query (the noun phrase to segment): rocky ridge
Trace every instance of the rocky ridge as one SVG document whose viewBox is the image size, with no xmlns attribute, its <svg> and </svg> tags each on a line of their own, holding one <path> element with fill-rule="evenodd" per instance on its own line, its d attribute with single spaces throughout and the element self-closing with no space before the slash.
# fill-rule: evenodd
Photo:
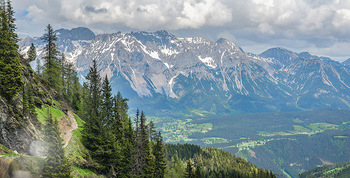
<svg viewBox="0 0 350 178">
<path fill-rule="evenodd" d="M 187 112 L 193 109 L 198 109 L 215 114 L 223 114 L 276 111 L 290 111 L 304 109 L 313 109 L 326 107 L 349 108 L 350 96 L 350 76 L 349 69 L 342 64 L 325 57 L 318 57 L 305 52 L 300 54 L 281 48 L 272 48 L 259 55 L 249 55 L 233 42 L 223 39 L 213 42 L 202 37 L 180 38 L 165 31 L 149 32 L 140 32 L 105 34 L 95 36 L 85 28 L 77 28 L 70 30 L 58 30 L 58 44 L 60 48 L 72 62 L 75 62 L 82 81 L 93 59 L 97 60 L 103 77 L 107 76 L 111 81 L 113 91 L 121 91 L 124 96 L 130 99 L 131 108 L 142 107 L 152 115 L 155 114 L 154 109 L 170 111 L 174 109 Z M 41 44 L 34 39 L 24 39 L 19 43 L 23 52 L 27 49 L 28 41 L 34 42 L 38 47 L 40 53 Z M 81 29 L 83 35 L 71 32 Z"/>
</svg>

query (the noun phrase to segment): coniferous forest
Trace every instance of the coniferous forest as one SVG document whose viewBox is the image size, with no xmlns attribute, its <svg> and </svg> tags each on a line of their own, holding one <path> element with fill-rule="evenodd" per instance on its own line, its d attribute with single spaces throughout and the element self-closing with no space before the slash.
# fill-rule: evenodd
<svg viewBox="0 0 350 178">
<path fill-rule="evenodd" d="M 24 141 L 18 140 L 16 145 L 11 145 L 9 141 L 0 142 L 1 146 L 0 153 L 5 156 L 0 158 L 0 171 L 10 176 L 19 171 L 26 172 L 35 177 L 82 177 L 86 176 L 123 177 L 277 177 L 269 171 L 261 169 L 240 158 L 236 158 L 229 153 L 218 149 L 210 148 L 204 148 L 194 145 L 165 145 L 161 134 L 142 110 L 137 110 L 134 117 L 128 116 L 128 99 L 123 97 L 121 92 L 114 96 L 107 76 L 101 76 L 98 66 L 98 59 L 92 61 L 89 72 L 85 77 L 86 81 L 81 85 L 73 64 L 66 60 L 64 55 L 58 48 L 56 44 L 57 37 L 52 26 L 47 24 L 42 41 L 46 44 L 44 49 L 43 66 L 39 60 L 35 72 L 28 63 L 38 60 L 35 47 L 33 43 L 25 56 L 18 54 L 18 38 L 15 32 L 16 28 L 13 9 L 10 0 L 6 1 L 2 0 L 0 6 L 0 81 L 1 101 L 12 124 L 10 134 L 24 129 L 23 136 L 27 140 L 34 139 L 43 142 L 45 150 L 43 156 L 37 156 L 28 152 L 22 144 L 28 144 Z M 66 146 L 62 135 L 67 134 L 60 131 L 64 121 L 62 116 L 74 116 L 78 126 Z M 14 149 L 26 154 L 21 155 L 15 152 Z"/>
</svg>

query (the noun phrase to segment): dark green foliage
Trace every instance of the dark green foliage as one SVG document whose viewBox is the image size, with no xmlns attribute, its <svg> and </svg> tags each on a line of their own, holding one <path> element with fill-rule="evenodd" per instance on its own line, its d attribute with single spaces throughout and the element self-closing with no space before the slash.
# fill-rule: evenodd
<svg viewBox="0 0 350 178">
<path fill-rule="evenodd" d="M 155 176 L 158 177 L 164 177 L 165 173 L 166 165 L 166 161 L 164 152 L 165 148 L 160 132 L 157 132 L 159 133 L 155 135 L 155 143 L 153 147 L 153 154 L 155 157 Z"/>
<path fill-rule="evenodd" d="M 33 43 L 32 43 L 27 53 L 28 57 L 28 63 L 34 61 L 35 60 L 37 56 L 36 49 Z"/>
<path fill-rule="evenodd" d="M 298 176 L 301 178 L 310 178 L 325 177 L 344 178 L 350 177 L 350 162 L 346 162 L 348 163 L 342 163 L 331 165 L 326 165 L 312 169 L 303 173 Z"/>
<path fill-rule="evenodd" d="M 13 42 L 14 41 L 16 44 L 18 41 L 18 37 L 16 33 L 15 34 L 16 27 L 14 15 L 14 11 L 13 9 L 11 0 L 7 0 L 6 9 L 6 13 L 8 17 L 8 24 L 10 32 L 10 36 Z"/>
<path fill-rule="evenodd" d="M 193 177 L 197 178 L 201 178 L 202 177 L 201 170 L 200 166 L 198 165 L 197 164 L 195 171 L 195 176 Z"/>
<path fill-rule="evenodd" d="M 277 177 L 268 170 L 260 169 L 254 165 L 240 158 L 233 157 L 230 153 L 218 149 L 207 147 L 209 148 L 200 148 L 199 146 L 187 144 L 183 145 L 176 145 L 166 144 L 167 154 L 174 153 L 172 157 L 168 155 L 168 168 L 166 172 L 166 176 L 171 177 L 183 177 L 184 175 L 188 177 L 190 176 L 194 177 L 199 174 L 202 177 L 267 177 Z M 193 163 L 196 167 L 195 173 L 191 166 L 193 167 Z M 193 155 L 192 158 L 188 156 Z"/>
<path fill-rule="evenodd" d="M 21 70 L 19 54 L 17 53 L 18 47 L 14 38 L 14 24 L 12 21 L 14 20 L 13 16 L 13 12 L 10 1 L 8 1 L 7 10 L 4 5 L 0 7 L 0 49 L 0 94 L 8 100 L 12 100 L 13 96 L 20 91 L 22 91 L 23 83 L 21 79 Z"/>
<path fill-rule="evenodd" d="M 82 90 L 81 86 L 79 82 L 79 78 L 77 77 L 77 73 L 74 67 L 73 63 L 70 62 L 66 60 L 64 53 L 62 53 L 62 55 L 59 61 L 60 65 L 61 73 L 61 79 L 63 88 L 62 93 L 61 93 L 64 97 L 69 103 L 75 111 L 78 111 L 81 107 L 81 90 Z"/>
<path fill-rule="evenodd" d="M 87 92 L 84 100 L 85 104 L 84 110 L 85 114 L 84 113 L 86 123 L 84 125 L 84 129 L 82 133 L 83 139 L 83 143 L 88 150 L 90 150 L 92 159 L 94 159 L 99 165 L 95 167 L 97 171 L 105 171 L 106 167 L 101 164 L 105 161 L 103 149 L 104 149 L 104 136 L 108 135 L 104 135 L 103 124 L 101 118 L 101 113 L 100 109 L 101 101 L 101 88 L 99 72 L 97 70 L 97 65 L 95 60 L 91 68 L 90 66 L 90 71 L 87 77 L 89 84 L 85 85 Z"/>
<path fill-rule="evenodd" d="M 58 56 L 60 53 L 56 44 L 57 37 L 51 25 L 49 23 L 45 30 L 46 32 L 42 38 L 42 39 L 46 44 L 45 48 L 44 49 L 44 54 L 43 58 L 45 61 L 43 75 L 46 80 L 47 80 L 49 85 L 58 91 L 60 91 L 63 89 L 62 82 L 61 74 L 62 74 L 60 63 L 60 58 L 59 60 Z"/>
<path fill-rule="evenodd" d="M 37 58 L 36 63 L 37 64 L 36 69 L 37 74 L 39 74 L 40 75 L 42 71 L 42 66 L 39 58 Z"/>
<path fill-rule="evenodd" d="M 58 177 L 69 177 L 70 175 L 71 169 L 68 161 L 66 157 L 65 156 L 63 146 L 63 140 L 60 136 L 57 119 L 52 118 L 52 115 L 49 109 L 48 112 L 48 117 L 44 132 L 45 134 L 45 141 L 48 147 L 48 152 L 47 152 L 45 161 L 43 169 L 43 176 L 46 177 L 53 177 L 51 178 Z"/>
<path fill-rule="evenodd" d="M 113 118 L 113 105 L 112 90 L 108 80 L 107 76 L 106 76 L 103 81 L 102 86 L 102 99 L 101 112 L 102 110 L 101 116 L 102 122 L 108 125 L 112 125 L 113 121 L 116 118 Z M 122 125 L 119 120 L 119 124 L 118 122 L 117 125 Z M 117 130 L 119 128 L 118 126 Z"/>
<path fill-rule="evenodd" d="M 187 162 L 187 165 L 185 175 L 186 178 L 194 178 L 195 175 L 194 175 L 192 162 L 190 158 L 189 158 Z"/>
</svg>

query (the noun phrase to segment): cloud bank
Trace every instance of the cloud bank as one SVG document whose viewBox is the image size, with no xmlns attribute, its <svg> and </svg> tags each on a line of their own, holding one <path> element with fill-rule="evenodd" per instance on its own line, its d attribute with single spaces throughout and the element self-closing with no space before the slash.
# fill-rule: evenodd
<svg viewBox="0 0 350 178">
<path fill-rule="evenodd" d="M 98 0 L 30 0 L 15 0 L 14 4 L 15 10 L 20 13 L 17 18 L 24 23 L 18 25 L 19 31 L 24 33 L 24 29 L 30 29 L 30 25 L 41 25 L 42 29 L 44 24 L 51 23 L 59 27 L 66 27 L 87 26 L 100 33 L 123 30 L 147 30 L 151 31 L 162 29 L 169 30 L 173 32 L 186 32 L 186 30 L 202 34 L 206 34 L 211 38 L 226 37 L 236 40 L 244 45 L 258 48 L 259 44 L 284 45 L 293 49 L 304 48 L 317 52 L 317 49 L 331 49 L 336 46 L 349 46 L 350 40 L 350 1 L 346 0 L 233 0 Z"/>
</svg>

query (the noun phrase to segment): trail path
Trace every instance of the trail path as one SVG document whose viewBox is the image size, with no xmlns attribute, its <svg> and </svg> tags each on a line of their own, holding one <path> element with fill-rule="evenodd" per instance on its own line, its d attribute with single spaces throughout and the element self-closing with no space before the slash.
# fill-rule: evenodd
<svg viewBox="0 0 350 178">
<path fill-rule="evenodd" d="M 64 146 L 65 148 L 68 144 L 72 136 L 72 131 L 77 129 L 78 127 L 78 125 L 75 118 L 74 114 L 70 111 L 67 112 L 68 118 L 62 118 L 60 122 L 61 128 L 60 127 L 61 135 L 64 140 Z"/>
</svg>

